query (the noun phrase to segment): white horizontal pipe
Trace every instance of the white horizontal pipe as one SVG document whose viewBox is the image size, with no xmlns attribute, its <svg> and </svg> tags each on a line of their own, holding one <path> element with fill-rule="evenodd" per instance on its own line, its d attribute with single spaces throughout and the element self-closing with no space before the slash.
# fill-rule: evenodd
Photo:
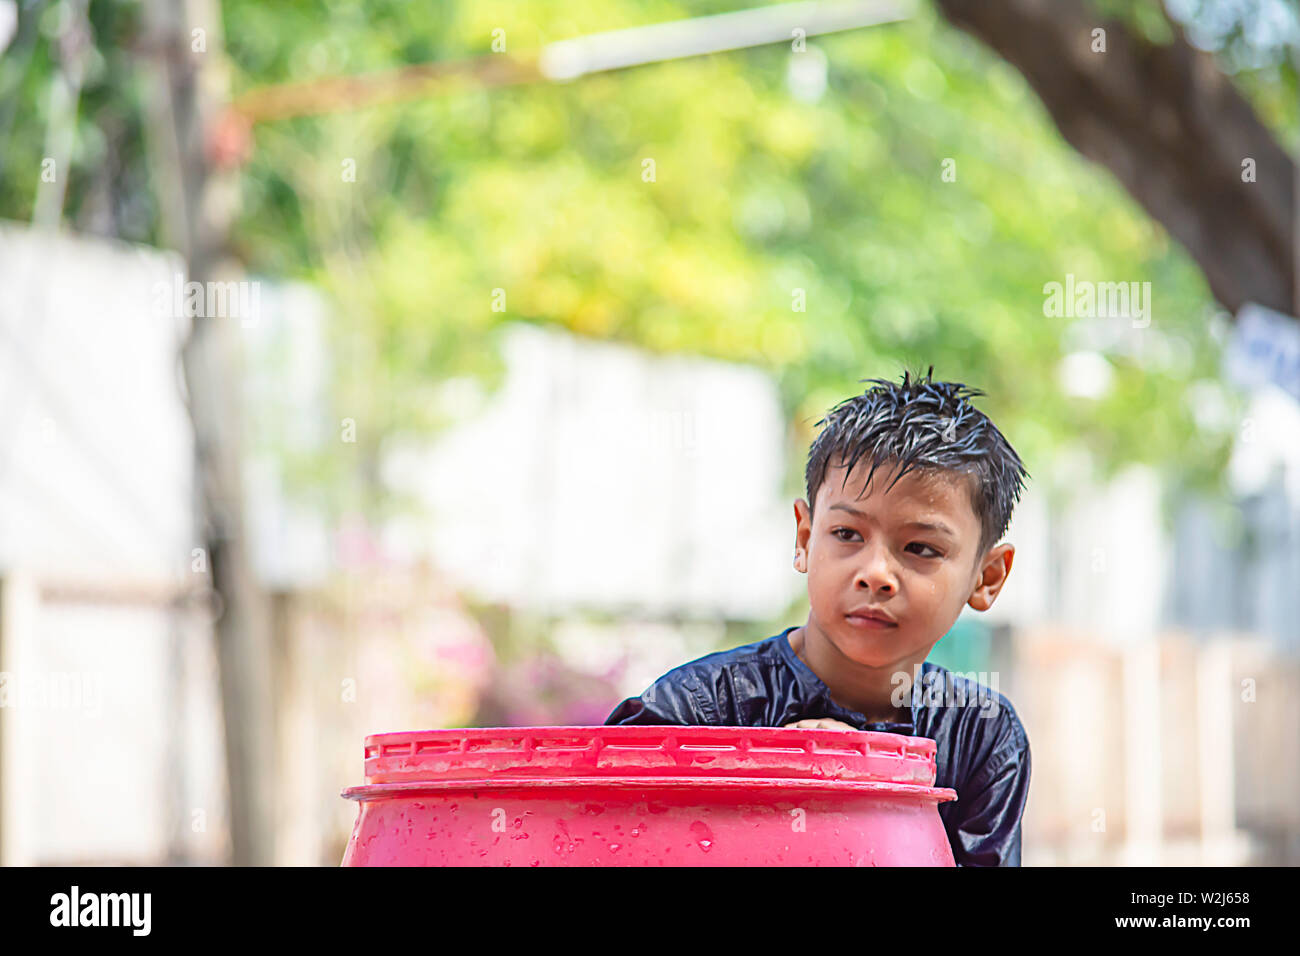
<svg viewBox="0 0 1300 956">
<path fill-rule="evenodd" d="M 538 64 L 543 75 L 552 80 L 569 80 L 585 74 L 792 40 L 796 28 L 809 37 L 907 19 L 915 12 L 915 0 L 843 0 L 839 2 L 799 2 L 588 35 L 553 43 L 543 49 Z"/>
</svg>

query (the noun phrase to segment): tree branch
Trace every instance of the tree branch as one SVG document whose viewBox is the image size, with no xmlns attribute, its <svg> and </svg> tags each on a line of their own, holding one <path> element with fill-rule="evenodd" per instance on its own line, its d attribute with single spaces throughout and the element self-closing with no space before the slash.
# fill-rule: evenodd
<svg viewBox="0 0 1300 956">
<path fill-rule="evenodd" d="M 1175 39 L 1168 45 L 1154 45 L 1116 21 L 1101 21 L 1083 0 L 935 0 L 951 23 L 980 39 L 1021 72 L 1043 102 L 1063 136 L 1081 154 L 1111 170 L 1130 194 L 1186 248 L 1205 274 L 1214 298 L 1233 312 L 1251 300 L 1294 316 L 1300 313 L 1296 252 L 1296 166 L 1209 54 L 1191 47 L 1179 26 L 1171 22 Z M 1104 28 L 1106 52 L 1092 52 L 1093 29 Z M 1254 159 L 1256 182 L 1243 182 L 1243 161 Z"/>
</svg>

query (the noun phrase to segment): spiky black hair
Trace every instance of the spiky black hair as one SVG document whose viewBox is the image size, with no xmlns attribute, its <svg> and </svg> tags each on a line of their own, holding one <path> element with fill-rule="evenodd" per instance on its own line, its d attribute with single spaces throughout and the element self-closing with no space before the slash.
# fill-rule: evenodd
<svg viewBox="0 0 1300 956">
<path fill-rule="evenodd" d="M 841 401 L 816 425 L 827 424 L 811 445 L 805 474 L 810 512 L 831 464 L 847 464 L 845 479 L 864 455 L 871 462 L 867 483 L 881 464 L 897 470 L 890 487 L 911 470 L 922 472 L 959 472 L 973 476 L 972 507 L 982 527 L 979 554 L 984 554 L 1006 531 L 1028 474 L 1016 452 L 987 416 L 972 406 L 968 399 L 986 393 L 957 382 L 934 382 L 932 365 L 923 380 L 905 371 L 900 385 L 881 378 L 860 380 L 875 385 L 860 395 Z"/>
</svg>

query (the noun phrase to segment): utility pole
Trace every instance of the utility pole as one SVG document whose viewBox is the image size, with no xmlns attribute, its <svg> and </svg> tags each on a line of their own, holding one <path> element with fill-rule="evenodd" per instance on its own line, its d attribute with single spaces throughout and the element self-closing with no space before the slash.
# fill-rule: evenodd
<svg viewBox="0 0 1300 956">
<path fill-rule="evenodd" d="M 234 865 L 268 865 L 273 862 L 274 729 L 270 679 L 270 607 L 254 575 L 245 531 L 241 444 L 242 400 L 237 327 L 230 316 L 206 314 L 194 317 L 181 352 L 188 410 L 194 427 L 196 506 L 204 551 L 218 600 L 214 629 L 224 727 L 232 858 Z M 153 54 L 155 75 L 150 87 L 150 146 L 166 242 L 184 256 L 189 283 L 228 282 L 239 278 L 240 269 L 228 254 L 228 238 L 238 205 L 238 172 L 221 162 L 214 138 L 228 101 L 229 81 L 224 58 L 219 0 L 149 0 L 145 9 L 147 42 Z"/>
</svg>

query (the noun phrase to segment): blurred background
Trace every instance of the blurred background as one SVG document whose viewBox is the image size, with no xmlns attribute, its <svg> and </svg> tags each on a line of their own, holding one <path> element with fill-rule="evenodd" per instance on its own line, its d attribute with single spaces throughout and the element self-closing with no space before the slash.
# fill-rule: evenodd
<svg viewBox="0 0 1300 956">
<path fill-rule="evenodd" d="M 978 403 L 1016 446 L 1032 476 L 1007 538 L 1018 546 L 1014 574 L 993 610 L 963 615 L 930 658 L 1007 693 L 1029 731 L 1035 767 L 1023 834 L 1026 865 L 1300 864 L 1300 295 L 1296 264 L 1299 20 L 1295 0 L 916 0 L 912 2 L 408 2 L 404 0 L 0 0 L 0 862 L 7 864 L 338 864 L 357 809 L 338 792 L 361 781 L 364 734 L 435 727 L 593 724 L 672 666 L 806 621 L 806 580 L 790 564 L 805 458 L 820 416 L 871 378 L 927 368 L 988 392 Z"/>
</svg>

